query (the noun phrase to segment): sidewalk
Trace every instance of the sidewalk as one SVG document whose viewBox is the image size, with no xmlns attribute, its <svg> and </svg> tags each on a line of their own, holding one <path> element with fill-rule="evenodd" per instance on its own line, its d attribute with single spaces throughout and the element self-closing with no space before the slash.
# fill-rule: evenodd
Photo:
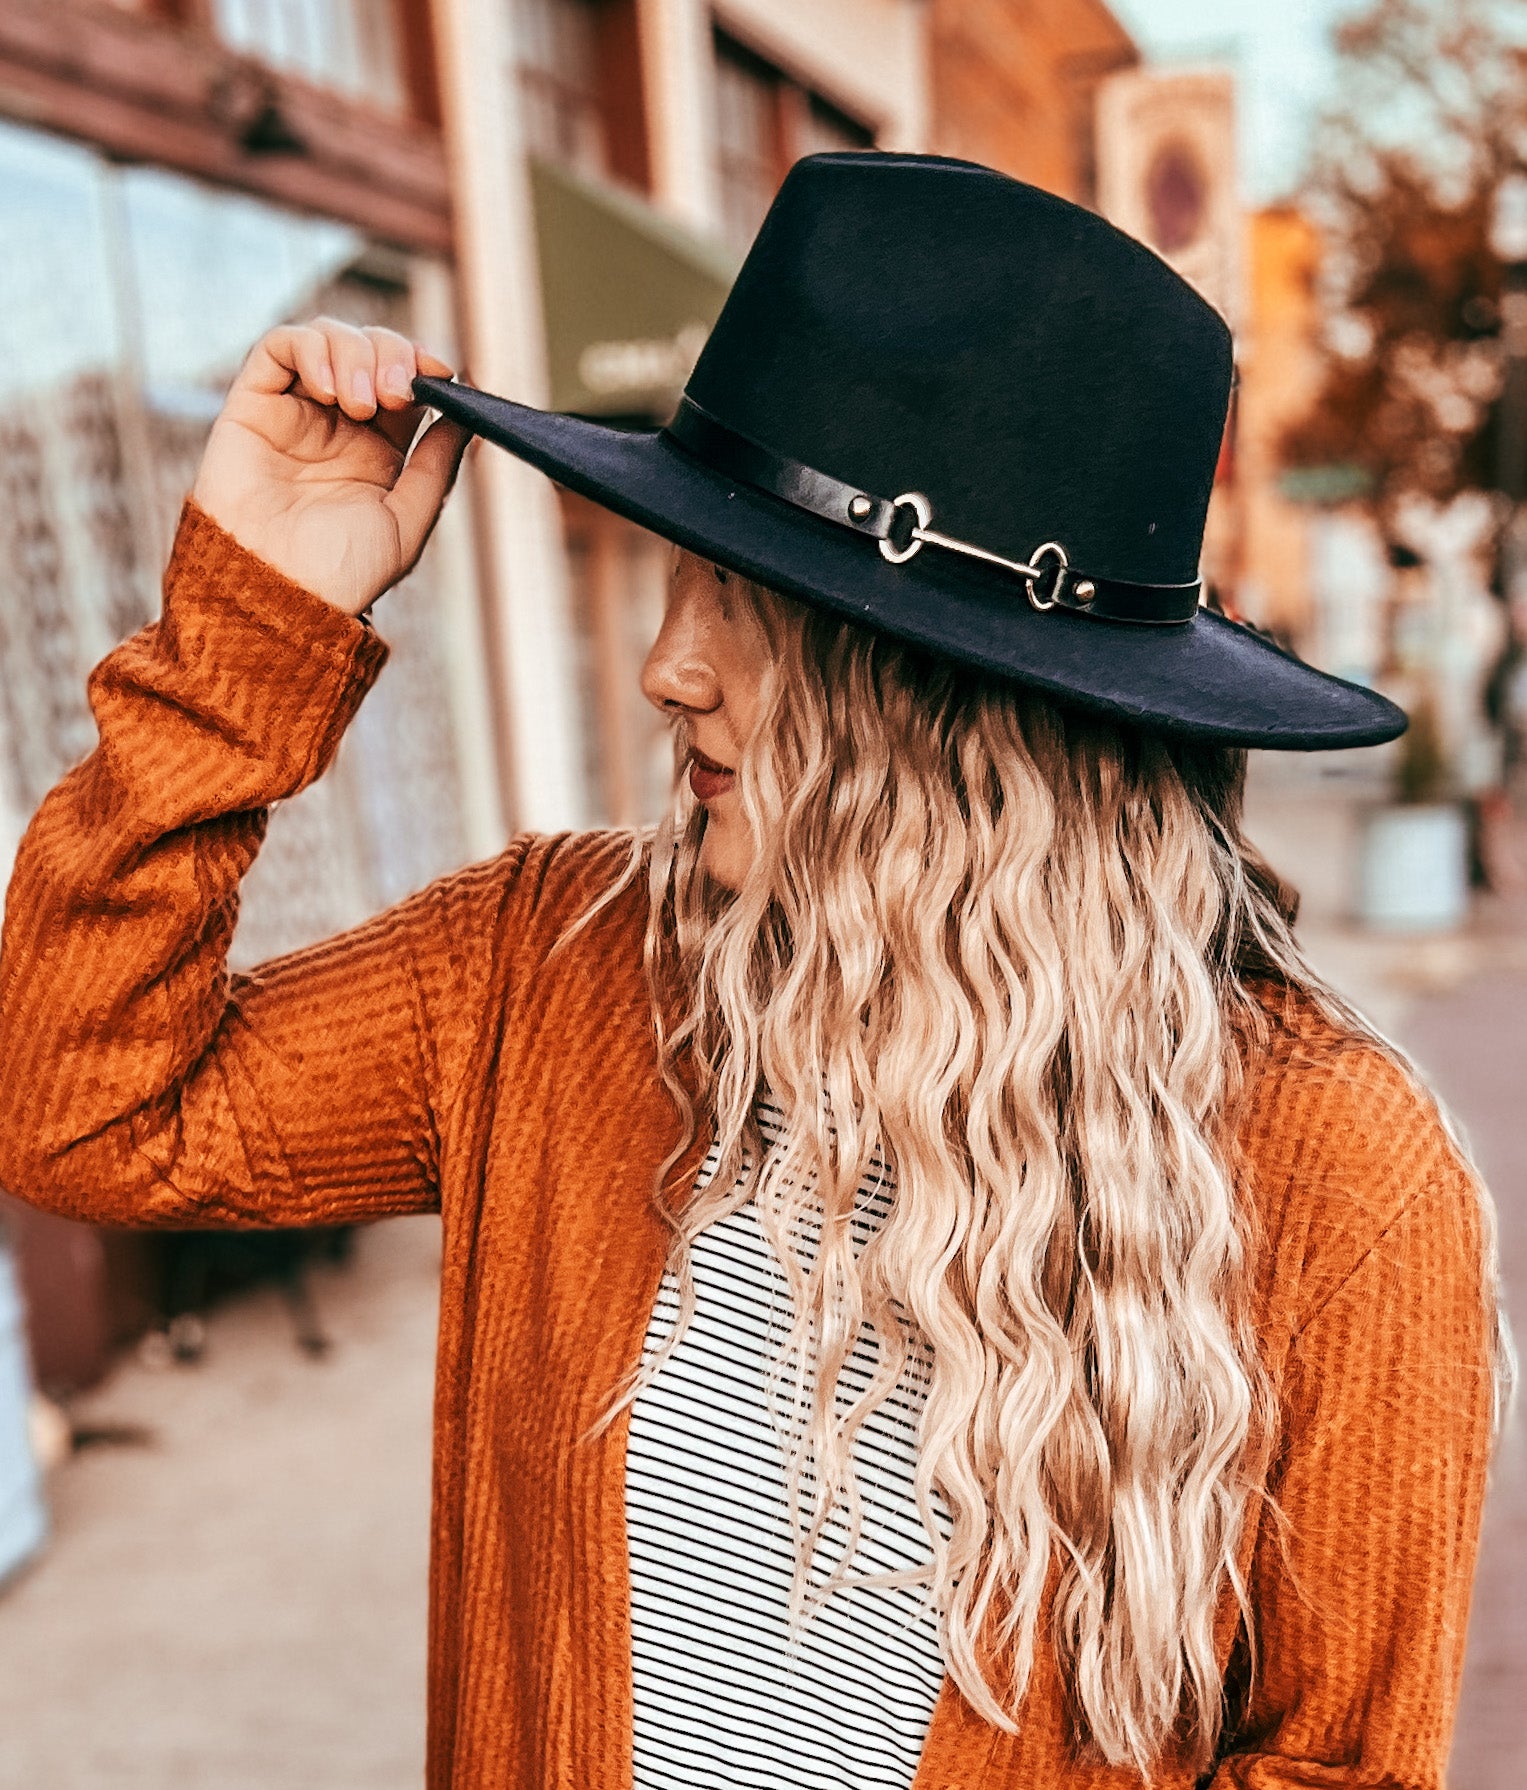
<svg viewBox="0 0 1527 1790">
<path fill-rule="evenodd" d="M 1453 992 L 1423 1002 L 1411 1011 L 1402 1035 L 1461 1124 L 1494 1196 L 1499 1214 L 1501 1264 L 1507 1310 L 1520 1346 L 1527 1341 L 1527 1138 L 1521 1119 L 1527 1092 L 1527 972 L 1518 969 L 1474 976 Z M 1452 1790 L 1519 1790 L 1527 1781 L 1527 1729 L 1521 1709 L 1527 1680 L 1527 1429 L 1519 1396 L 1496 1458 L 1471 1621 L 1463 1698 L 1453 1758 Z"/>
<path fill-rule="evenodd" d="M 49 1482 L 54 1534 L 46 1554 L 0 1600 L 0 1790 L 418 1790 L 423 1770 L 425 1598 L 431 1385 L 439 1253 L 436 1220 L 392 1220 L 363 1234 L 351 1269 L 315 1275 L 314 1292 L 335 1348 L 317 1363 L 297 1351 L 288 1312 L 274 1293 L 249 1295 L 214 1312 L 201 1367 L 153 1369 L 130 1357 L 72 1416 L 106 1438 L 77 1454 Z"/>
<path fill-rule="evenodd" d="M 1411 1012 L 1428 999 L 1448 994 L 1483 974 L 1527 972 L 1527 896 L 1477 896 L 1470 922 L 1462 932 L 1431 936 L 1388 936 L 1366 932 L 1352 917 L 1360 812 L 1365 805 L 1382 793 L 1361 753 L 1313 755 L 1254 754 L 1247 804 L 1247 831 L 1271 862 L 1302 893 L 1297 933 L 1315 968 L 1357 1005 L 1384 1034 L 1396 1036 Z M 1518 815 L 1517 832 L 1527 849 L 1527 815 Z M 1526 789 L 1518 797 L 1519 809 L 1527 805 Z"/>
</svg>

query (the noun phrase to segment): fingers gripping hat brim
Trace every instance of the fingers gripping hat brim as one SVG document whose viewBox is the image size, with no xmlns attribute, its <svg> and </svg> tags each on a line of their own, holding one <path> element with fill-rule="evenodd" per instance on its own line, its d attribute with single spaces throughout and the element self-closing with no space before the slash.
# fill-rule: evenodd
<svg viewBox="0 0 1527 1790">
<path fill-rule="evenodd" d="M 537 410 L 454 382 L 420 378 L 415 388 L 420 400 L 546 473 L 556 481 L 688 550 L 773 589 L 1102 715 L 1174 736 L 1278 750 L 1314 750 L 1374 745 L 1395 738 L 1406 727 L 1404 712 L 1378 694 L 1307 666 L 1260 635 L 1207 610 L 1176 626 L 1142 627 L 1028 605 L 1020 580 L 1000 586 L 954 557 L 925 551 L 903 564 L 891 564 L 866 540 L 710 469 L 661 431 L 626 431 L 580 418 Z"/>
</svg>

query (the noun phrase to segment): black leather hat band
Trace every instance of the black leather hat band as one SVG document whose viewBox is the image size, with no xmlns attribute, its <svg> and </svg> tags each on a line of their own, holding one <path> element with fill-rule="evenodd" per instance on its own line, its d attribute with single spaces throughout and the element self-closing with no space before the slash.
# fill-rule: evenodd
<svg viewBox="0 0 1527 1790">
<path fill-rule="evenodd" d="M 1200 581 L 1179 585 L 1153 585 L 1096 577 L 1070 564 L 1062 544 L 1049 541 L 1035 548 L 1027 562 L 1015 561 L 934 530 L 932 506 L 923 494 L 911 491 L 891 500 L 868 492 L 773 451 L 727 426 L 685 396 L 665 432 L 683 448 L 727 478 L 754 487 L 810 513 L 876 541 L 883 556 L 894 565 L 907 562 L 927 544 L 989 564 L 1021 579 L 1031 606 L 1042 611 L 1060 608 L 1101 619 L 1148 625 L 1178 625 L 1192 620 L 1199 606 Z"/>
</svg>

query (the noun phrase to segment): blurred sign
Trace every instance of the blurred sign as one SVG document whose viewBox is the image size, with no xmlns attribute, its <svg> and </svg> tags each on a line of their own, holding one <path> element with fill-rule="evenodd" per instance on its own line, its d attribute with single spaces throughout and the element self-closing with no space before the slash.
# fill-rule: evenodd
<svg viewBox="0 0 1527 1790">
<path fill-rule="evenodd" d="M 729 252 L 688 232 L 635 196 L 540 160 L 531 163 L 553 409 L 592 415 L 668 419 L 729 291 L 738 263 Z"/>
<path fill-rule="evenodd" d="M 1281 496 L 1294 503 L 1336 508 L 1369 496 L 1374 488 L 1374 478 L 1367 468 L 1351 463 L 1332 463 L 1327 465 L 1287 468 L 1277 478 L 1277 488 Z"/>
<path fill-rule="evenodd" d="M 1097 104 L 1098 209 L 1116 225 L 1149 245 L 1198 289 L 1238 329 L 1242 315 L 1242 217 L 1236 170 L 1234 79 L 1228 71 L 1134 69 L 1110 76 L 1099 86 Z"/>
</svg>

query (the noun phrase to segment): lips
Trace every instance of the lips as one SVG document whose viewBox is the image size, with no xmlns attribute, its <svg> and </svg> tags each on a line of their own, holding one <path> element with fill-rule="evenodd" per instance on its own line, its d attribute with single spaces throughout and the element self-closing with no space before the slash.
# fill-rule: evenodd
<svg viewBox="0 0 1527 1790">
<path fill-rule="evenodd" d="M 707 802 L 734 788 L 735 772 L 707 756 L 696 748 L 690 747 L 689 784 L 698 801 Z"/>
</svg>

